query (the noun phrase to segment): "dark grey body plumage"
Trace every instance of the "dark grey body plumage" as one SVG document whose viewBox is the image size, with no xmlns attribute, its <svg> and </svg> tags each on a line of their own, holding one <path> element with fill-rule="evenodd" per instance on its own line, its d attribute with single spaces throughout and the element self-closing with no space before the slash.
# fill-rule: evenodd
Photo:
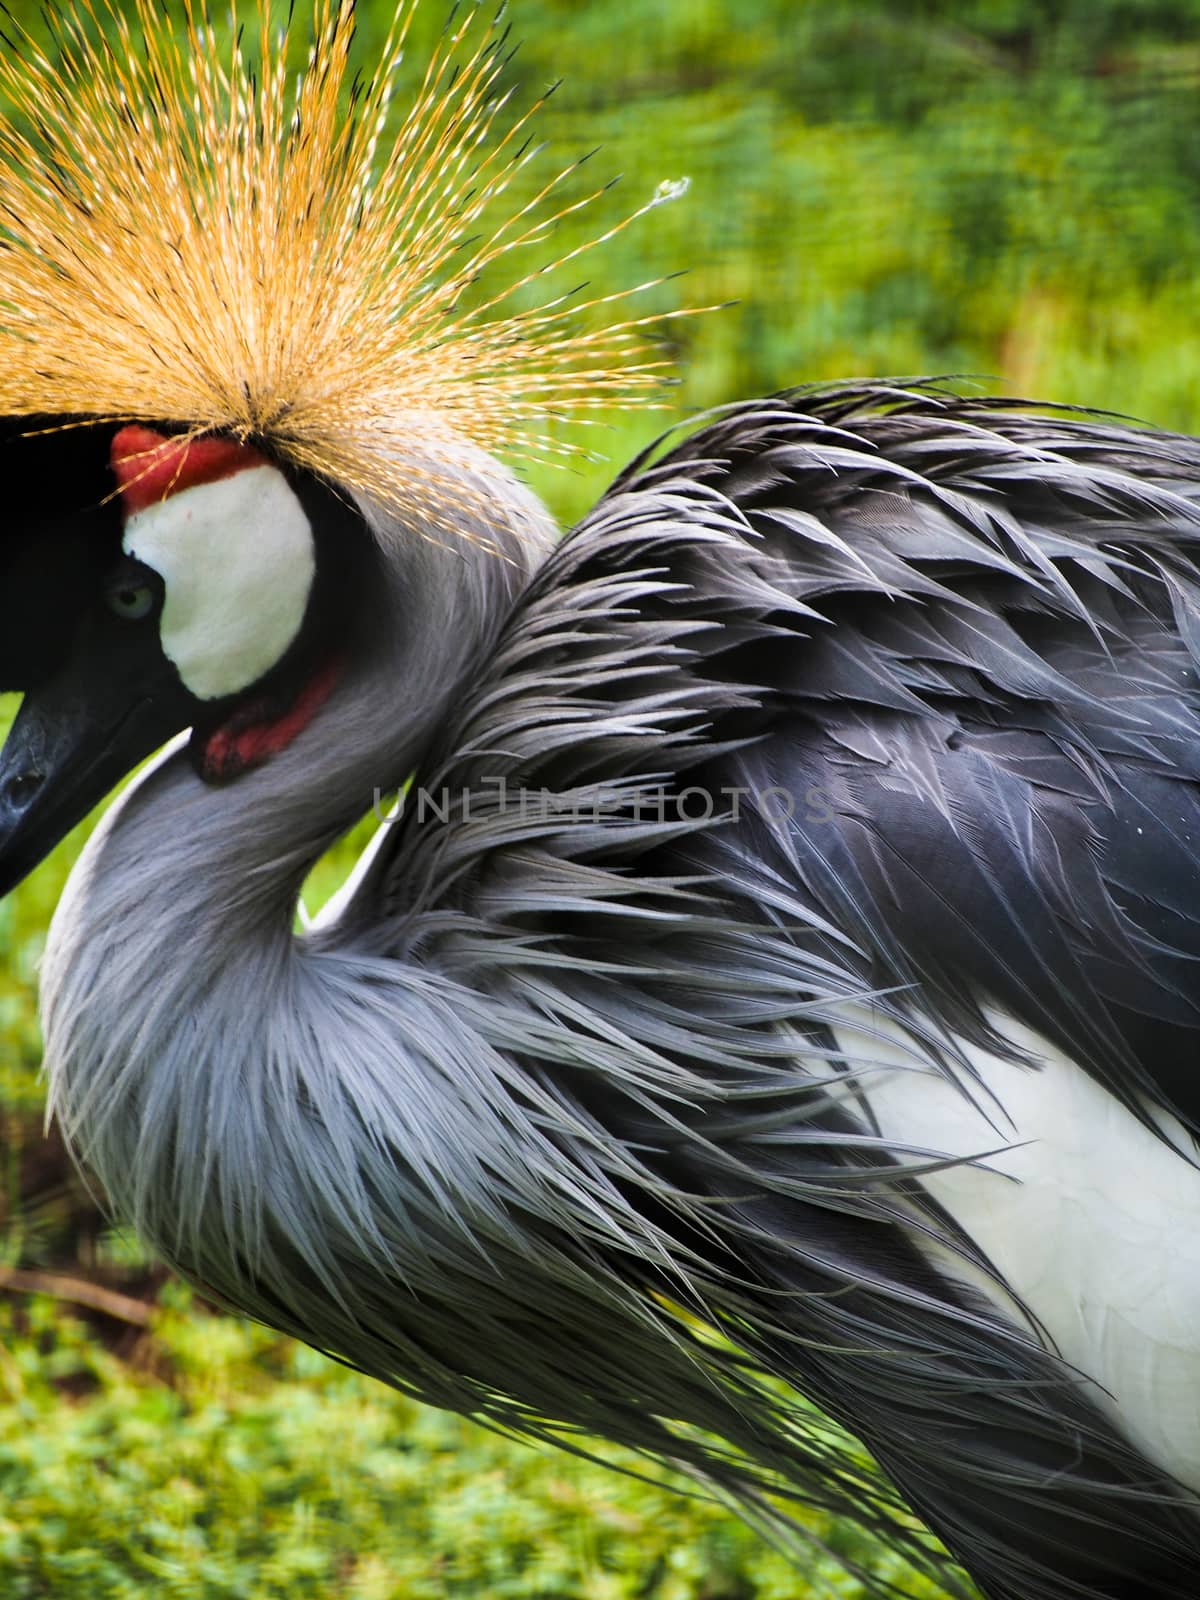
<svg viewBox="0 0 1200 1600">
<path fill-rule="evenodd" d="M 337 915 L 294 940 L 291 899 L 340 812 L 314 819 L 304 788 L 304 742 L 213 801 L 179 752 L 121 801 L 67 893 L 46 960 L 48 1058 L 63 1126 L 123 1211 L 182 1270 L 226 1300 L 425 1398 L 561 1443 L 595 1432 L 684 1465 L 778 1531 L 763 1490 L 853 1514 L 915 1552 L 890 1491 L 776 1381 L 790 1384 L 855 1433 L 992 1600 L 1182 1600 L 1200 1588 L 1200 1528 L 1187 1495 L 1131 1441 L 1101 1397 L 983 1285 L 991 1265 L 922 1183 L 946 1165 L 936 1142 L 887 1138 L 871 1110 L 874 1064 L 841 1048 L 844 1017 L 865 1002 L 926 1067 L 970 1091 L 979 1053 L 1014 1055 L 996 1012 L 1023 1022 L 1160 1135 L 1163 1161 L 1188 1163 L 1200 1113 L 1192 1062 L 1200 1021 L 1200 877 L 1192 841 L 1200 838 L 1200 441 L 923 389 L 862 384 L 742 405 L 628 471 L 516 595 L 460 687 L 372 680 L 375 697 L 439 694 L 408 800 Z M 169 936 L 185 959 L 149 977 L 134 931 L 139 920 Z M 347 725 L 343 808 L 371 780 Z M 161 879 L 137 879 L 146 858 L 169 864 Z"/>
<path fill-rule="evenodd" d="M 994 1600 L 1153 1599 L 1194 1594 L 1200 1581 L 1198 1526 L 1168 1482 L 1119 1437 L 1068 1373 L 946 1280 L 896 1228 L 893 1196 L 865 1178 L 923 1158 L 868 1144 L 869 1125 L 779 1062 L 778 1025 L 785 1016 L 821 1052 L 823 1007 L 867 991 L 919 1040 L 930 1013 L 963 1037 L 998 1047 L 981 1005 L 996 1001 L 1047 1036 L 1139 1114 L 1161 1105 L 1197 1129 L 1200 929 L 1200 582 L 1200 443 L 1060 413 L 1038 416 L 1004 403 L 863 385 L 738 408 L 650 465 L 634 465 L 544 566 L 514 612 L 478 704 L 469 695 L 424 775 L 479 797 L 499 772 L 514 789 L 563 795 L 573 817 L 587 816 L 593 783 L 607 796 L 600 823 L 493 820 L 461 835 L 408 816 L 367 884 L 401 936 L 410 909 L 452 902 L 473 926 L 447 935 L 445 959 L 469 961 L 475 939 L 513 941 L 507 981 L 552 986 L 555 994 L 714 1082 L 713 1101 L 668 1112 L 612 1084 L 555 1080 L 613 1138 L 638 1149 L 668 1195 L 739 1198 L 707 1208 L 703 1233 L 663 1199 L 660 1226 L 738 1287 L 733 1304 L 696 1292 L 765 1368 L 784 1376 L 858 1434 Z M 688 825 L 711 797 L 739 820 Z M 618 775 L 642 796 L 621 806 Z M 931 1207 L 929 1226 L 954 1234 Z"/>
</svg>

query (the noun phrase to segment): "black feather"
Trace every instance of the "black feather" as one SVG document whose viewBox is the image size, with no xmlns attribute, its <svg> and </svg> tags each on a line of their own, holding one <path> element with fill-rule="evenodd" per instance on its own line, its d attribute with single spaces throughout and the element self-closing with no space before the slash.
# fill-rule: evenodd
<svg viewBox="0 0 1200 1600">
<path fill-rule="evenodd" d="M 642 1086 L 621 1095 L 531 1053 L 525 1070 L 656 1175 L 638 1202 L 690 1263 L 682 1280 L 643 1279 L 644 1292 L 680 1295 L 731 1339 L 751 1367 L 784 1377 L 859 1436 L 992 1600 L 1167 1600 L 1200 1590 L 1198 1528 L 1187 1498 L 1103 1417 L 1076 1376 L 926 1257 L 923 1232 L 973 1256 L 920 1187 L 922 1152 L 898 1151 L 873 1135 L 852 1063 L 838 1062 L 828 1025 L 845 999 L 871 993 L 935 1069 L 956 1038 L 1003 1050 L 984 1009 L 995 1002 L 1058 1045 L 1151 1128 L 1162 1111 L 1200 1134 L 1200 866 L 1200 685 L 1200 441 L 994 401 L 960 401 L 934 387 L 865 385 L 796 394 L 733 409 L 660 457 L 637 462 L 538 574 L 511 619 L 478 700 L 468 697 L 417 779 L 469 788 L 484 774 L 567 801 L 592 784 L 604 802 L 591 823 L 546 817 L 518 829 L 500 811 L 470 834 L 407 819 L 360 891 L 390 912 L 394 949 L 426 907 L 456 903 L 466 917 L 426 959 L 458 972 L 502 938 L 510 989 L 546 1012 L 678 1058 L 709 1090 L 690 1104 L 665 1104 Z M 743 1402 L 761 1463 L 800 1495 L 878 1523 L 887 1507 L 806 1438 L 776 1430 L 760 1396 Z M 841 1070 L 837 1091 L 794 1065 L 807 1051 Z M 707 821 L 687 816 L 683 789 L 714 797 Z M 726 1465 L 713 1475 L 743 1497 L 753 1479 Z M 787 819 L 755 800 L 773 789 L 793 799 Z"/>
</svg>

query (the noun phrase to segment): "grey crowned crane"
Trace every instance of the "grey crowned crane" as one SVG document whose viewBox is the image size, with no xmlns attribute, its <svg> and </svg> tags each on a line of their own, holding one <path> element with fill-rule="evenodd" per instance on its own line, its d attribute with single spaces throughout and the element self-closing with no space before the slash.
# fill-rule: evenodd
<svg viewBox="0 0 1200 1600">
<path fill-rule="evenodd" d="M 911 1506 L 991 1600 L 1181 1600 L 1200 1592 L 1200 1092 L 1200 441 L 917 386 L 846 385 L 742 404 L 632 464 L 567 539 L 492 454 L 554 402 L 610 396 L 636 382 L 618 360 L 631 333 L 569 335 L 556 308 L 463 310 L 464 286 L 527 234 L 524 211 L 482 245 L 461 246 L 507 182 L 511 135 L 484 146 L 501 41 L 447 35 L 413 113 L 381 144 L 378 124 L 409 15 L 346 115 L 351 8 L 317 3 L 315 51 L 293 92 L 266 20 L 256 68 L 191 15 L 186 47 L 147 0 L 113 49 L 61 14 L 57 64 L 26 44 L 0 64 L 0 90 L 25 113 L 0 133 L 0 450 L 6 494 L 0 672 L 26 694 L 0 763 L 0 893 L 10 889 L 139 762 L 172 741 L 108 811 L 65 889 L 43 962 L 42 997 L 52 1110 L 116 1213 L 207 1292 L 419 1397 L 545 1440 L 599 1434 L 680 1466 L 778 1533 L 797 1502 L 853 1515 L 922 1560 Z M 338 901 L 299 936 L 294 917 L 305 874 L 341 832 L 412 780 Z M 810 1401 L 865 1444 L 880 1471 L 813 1415 Z"/>
</svg>

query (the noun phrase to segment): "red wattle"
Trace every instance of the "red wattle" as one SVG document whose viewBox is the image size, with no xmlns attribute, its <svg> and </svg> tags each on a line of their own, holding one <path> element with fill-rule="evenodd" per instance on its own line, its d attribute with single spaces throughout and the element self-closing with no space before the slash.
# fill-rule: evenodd
<svg viewBox="0 0 1200 1600">
<path fill-rule="evenodd" d="M 333 661 L 316 673 L 287 711 L 276 717 L 255 717 L 255 706 L 245 708 L 207 738 L 203 746 L 200 768 L 204 780 L 215 783 L 228 781 L 285 750 L 308 725 L 334 689 L 341 673 L 341 662 Z"/>
</svg>

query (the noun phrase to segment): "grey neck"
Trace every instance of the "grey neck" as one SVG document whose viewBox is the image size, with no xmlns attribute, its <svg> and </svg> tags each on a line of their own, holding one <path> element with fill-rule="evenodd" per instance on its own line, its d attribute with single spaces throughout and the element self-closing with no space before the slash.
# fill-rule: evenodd
<svg viewBox="0 0 1200 1600">
<path fill-rule="evenodd" d="M 386 1065 L 402 1079 L 407 1063 L 396 1058 L 405 1008 L 419 1003 L 427 980 L 357 962 L 326 935 L 316 951 L 292 934 L 298 894 L 310 867 L 339 835 L 370 809 L 374 789 L 394 789 L 404 780 L 465 680 L 476 671 L 544 544 L 545 518 L 514 487 L 513 511 L 488 543 L 415 541 L 381 525 L 374 530 L 384 555 L 382 583 L 344 678 L 314 720 L 287 750 L 225 788 L 204 785 L 181 747 L 169 749 L 112 806 L 81 856 L 56 913 L 43 966 L 42 1003 L 52 1110 L 82 1161 L 94 1172 L 116 1208 L 175 1263 L 235 1298 L 229 1275 L 266 1246 L 262 1218 L 274 1185 L 265 1180 L 262 1152 L 282 1130 L 271 1127 L 281 1105 L 302 1116 L 315 1105 L 331 1125 L 352 1112 L 348 1094 L 370 1095 L 361 1064 L 379 1060 L 378 1042 L 362 1036 L 371 1012 L 354 998 L 361 987 L 387 978 L 394 1012 Z M 281 1173 L 277 1193 L 313 1178 Z"/>
</svg>

